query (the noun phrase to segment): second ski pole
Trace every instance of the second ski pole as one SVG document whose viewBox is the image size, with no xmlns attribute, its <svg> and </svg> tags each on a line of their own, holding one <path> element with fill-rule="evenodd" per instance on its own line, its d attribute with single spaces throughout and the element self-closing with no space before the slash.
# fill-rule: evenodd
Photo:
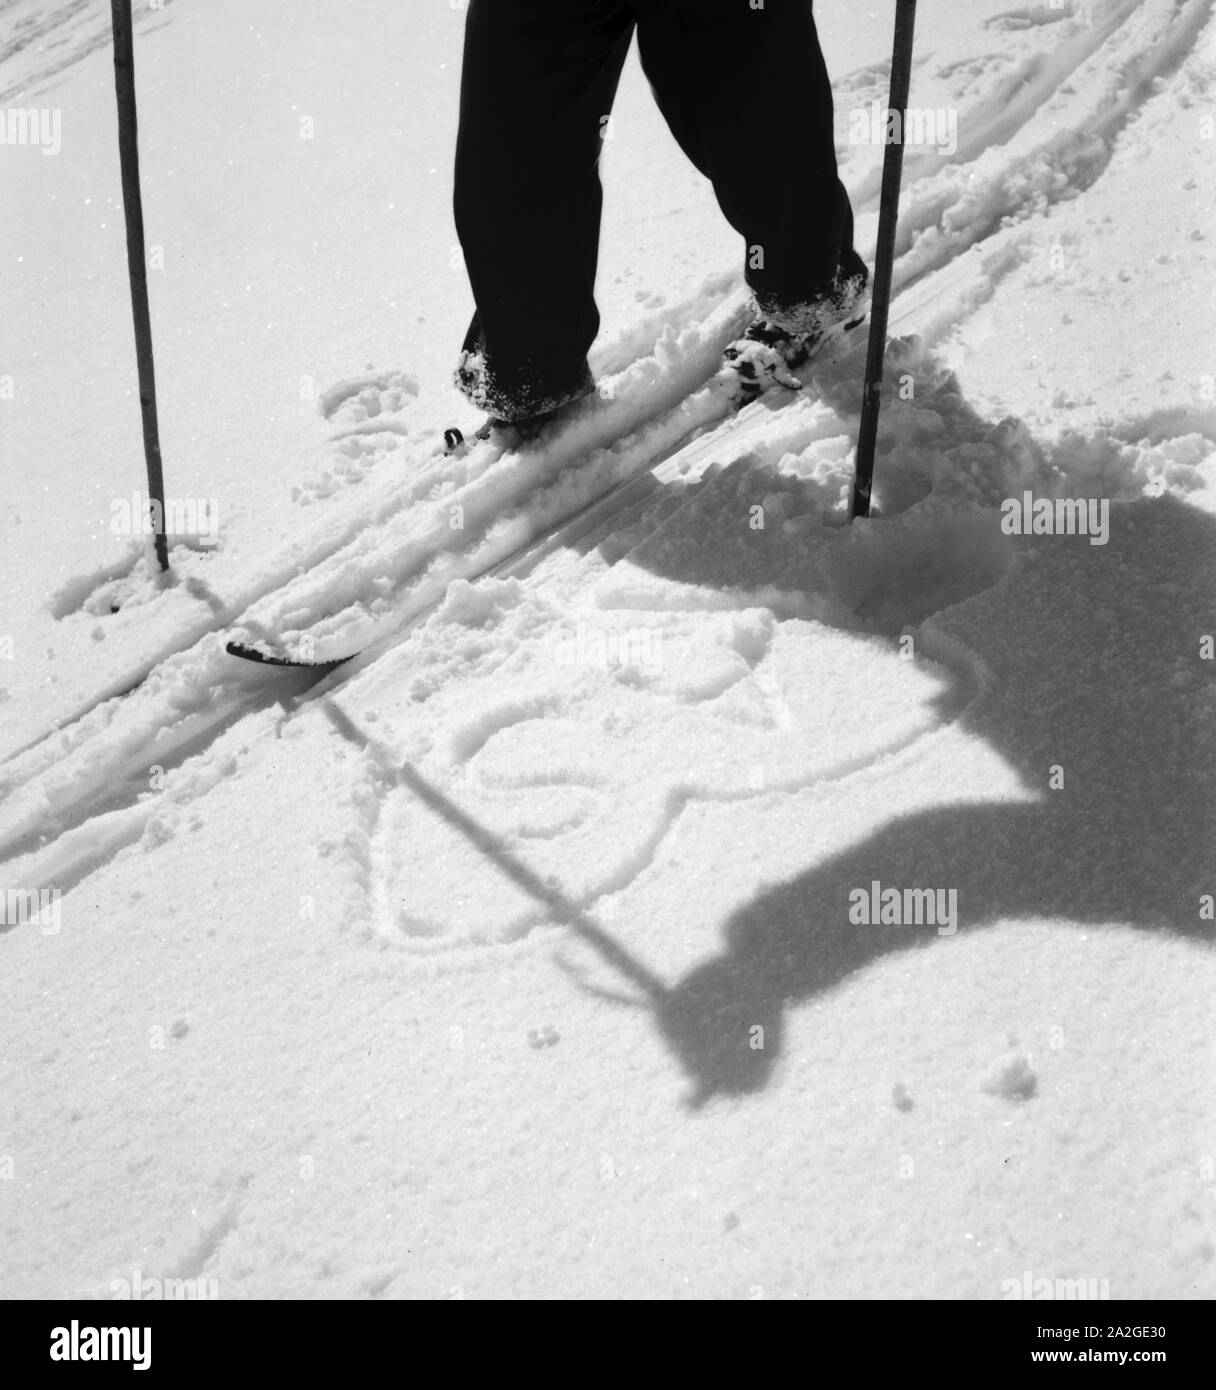
<svg viewBox="0 0 1216 1390">
<path fill-rule="evenodd" d="M 169 568 L 164 487 L 158 425 L 139 170 L 131 5 L 130 0 L 112 0 L 112 21 L 122 187 L 126 225 L 128 266 L 131 293 L 144 444 L 156 560 L 163 572 Z"/>
<path fill-rule="evenodd" d="M 884 156 L 868 350 L 850 512 L 850 519 L 869 516 L 884 366 L 889 309 L 911 69 L 916 0 L 897 0 L 892 60 L 887 141 Z"/>
</svg>

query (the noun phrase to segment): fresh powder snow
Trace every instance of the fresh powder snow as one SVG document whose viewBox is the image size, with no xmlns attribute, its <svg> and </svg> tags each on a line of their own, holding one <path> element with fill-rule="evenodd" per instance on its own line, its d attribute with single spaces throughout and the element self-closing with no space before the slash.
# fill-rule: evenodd
<svg viewBox="0 0 1216 1390">
<path fill-rule="evenodd" d="M 1213 906 L 1216 883 L 1216 252 L 1216 20 L 1210 0 L 933 3 L 919 15 L 872 519 L 846 521 L 866 347 L 864 329 L 802 370 L 803 388 L 729 417 L 706 379 L 749 315 L 736 239 L 669 135 L 631 56 L 605 148 L 597 392 L 553 438 L 517 454 L 485 442 L 445 456 L 443 429 L 477 427 L 449 379 L 472 304 L 449 210 L 464 10 L 450 5 L 174 0 L 136 15 L 140 150 L 172 572 L 151 567 L 105 0 L 16 0 L 0 10 L 0 95 L 2 146 L 0 425 L 6 484 L 0 575 L 0 1296 L 110 1298 L 133 1280 L 192 1280 L 223 1298 L 1008 1298 L 1037 1280 L 1105 1279 L 1113 1299 L 1216 1296 Z M 839 157 L 868 261 L 876 231 L 892 8 L 820 3 L 815 12 L 834 83 Z M 230 656 L 232 634 L 341 666 L 277 672 Z"/>
</svg>

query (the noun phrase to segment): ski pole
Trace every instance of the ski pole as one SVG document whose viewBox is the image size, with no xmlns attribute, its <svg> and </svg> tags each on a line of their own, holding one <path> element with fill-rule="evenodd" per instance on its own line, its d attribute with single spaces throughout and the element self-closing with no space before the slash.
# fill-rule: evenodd
<svg viewBox="0 0 1216 1390">
<path fill-rule="evenodd" d="M 146 260 L 138 159 L 137 121 L 132 30 L 131 0 L 111 0 L 121 176 L 126 230 L 127 256 L 132 304 L 143 436 L 156 557 L 162 571 L 168 571 L 169 563 L 165 524 L 166 510 L 156 402 L 152 340 L 146 276 Z"/>
<path fill-rule="evenodd" d="M 885 145 L 869 338 L 850 514 L 850 519 L 869 516 L 873 476 L 875 448 L 882 387 L 890 297 L 910 80 L 916 0 L 896 0 L 896 9 L 888 116 L 897 111 L 899 124 L 897 136 Z"/>
</svg>

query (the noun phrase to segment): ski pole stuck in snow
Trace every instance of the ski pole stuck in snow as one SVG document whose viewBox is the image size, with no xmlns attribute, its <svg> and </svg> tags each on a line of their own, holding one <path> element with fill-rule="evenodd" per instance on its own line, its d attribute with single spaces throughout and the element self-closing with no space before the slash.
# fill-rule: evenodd
<svg viewBox="0 0 1216 1390">
<path fill-rule="evenodd" d="M 137 118 L 130 0 L 111 0 L 120 158 L 129 272 L 143 434 L 156 557 L 162 572 L 169 568 L 165 520 L 166 513 L 162 464 L 159 439 L 138 158 Z"/>
<path fill-rule="evenodd" d="M 893 47 L 888 121 L 893 113 L 898 113 L 898 129 L 889 133 L 884 155 L 870 330 L 850 513 L 850 519 L 869 516 L 878 420 L 880 406 L 898 210 L 911 66 L 916 0 L 897 0 Z"/>
</svg>

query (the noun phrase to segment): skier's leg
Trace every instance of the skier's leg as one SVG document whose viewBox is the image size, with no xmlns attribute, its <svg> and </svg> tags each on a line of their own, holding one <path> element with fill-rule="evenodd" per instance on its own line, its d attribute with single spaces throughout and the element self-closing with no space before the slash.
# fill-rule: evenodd
<svg viewBox="0 0 1216 1390">
<path fill-rule="evenodd" d="M 599 328 L 594 291 L 602 194 L 596 165 L 602 148 L 602 124 L 609 114 L 634 26 L 633 13 L 610 0 L 470 0 L 466 25 L 454 191 L 455 218 L 477 310 L 466 341 L 457 380 L 472 400 L 491 414 L 510 421 L 542 413 L 581 393 L 590 385 L 585 356 Z"/>
<path fill-rule="evenodd" d="M 853 217 L 848 196 L 837 175 L 831 89 L 812 14 L 811 0 L 774 0 L 756 9 L 746 0 L 639 0 L 638 38 L 643 65 L 663 114 L 686 154 L 712 182 L 723 213 L 746 241 L 748 279 L 763 312 L 796 328 L 800 312 L 830 291 L 839 265 L 852 272 L 861 265 L 853 250 Z"/>
</svg>

